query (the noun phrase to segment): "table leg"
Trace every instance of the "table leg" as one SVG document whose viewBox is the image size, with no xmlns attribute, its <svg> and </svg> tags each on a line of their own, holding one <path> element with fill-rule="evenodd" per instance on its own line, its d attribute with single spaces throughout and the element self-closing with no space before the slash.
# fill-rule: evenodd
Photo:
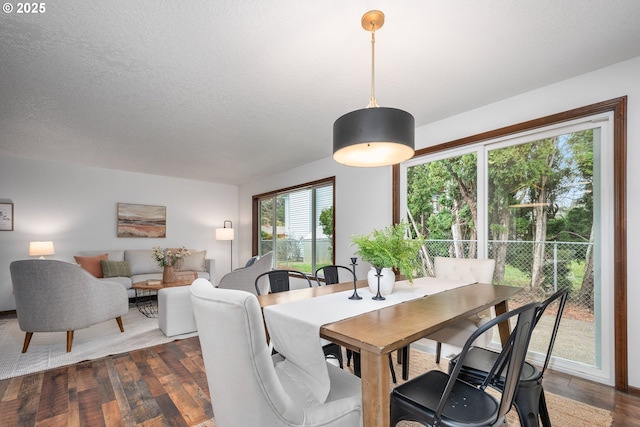
<svg viewBox="0 0 640 427">
<path fill-rule="evenodd" d="M 364 427 L 381 427 L 388 426 L 390 417 L 390 380 L 389 357 L 388 353 L 380 354 L 373 353 L 363 350 L 360 351 L 363 410 L 363 423 Z"/>
<path fill-rule="evenodd" d="M 504 346 L 507 341 L 509 337 L 511 332 L 508 321 L 500 323 L 498 326 L 500 336 L 501 344 Z M 494 306 L 496 316 L 506 313 L 508 310 L 508 304 L 506 300 L 499 303 Z"/>
</svg>

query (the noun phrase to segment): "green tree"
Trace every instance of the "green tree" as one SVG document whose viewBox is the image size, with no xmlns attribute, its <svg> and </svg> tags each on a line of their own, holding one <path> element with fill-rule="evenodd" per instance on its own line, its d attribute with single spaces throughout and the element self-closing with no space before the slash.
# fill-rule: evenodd
<svg viewBox="0 0 640 427">
<path fill-rule="evenodd" d="M 464 257 L 466 252 L 459 242 L 466 240 L 475 241 L 476 237 L 477 206 L 476 195 L 476 154 L 470 154 L 461 156 L 445 159 L 411 167 L 407 172 L 408 184 L 407 207 L 421 235 L 428 239 L 451 240 L 456 242 L 450 249 L 451 253 L 438 253 L 437 255 L 445 255 Z M 475 245 L 470 249 L 471 256 L 475 256 Z"/>
<path fill-rule="evenodd" d="M 323 235 L 326 235 L 329 240 L 329 252 L 333 254 L 333 245 L 334 223 L 334 219 L 333 206 L 331 206 L 322 210 L 319 217 L 319 221 L 322 228 Z"/>
</svg>

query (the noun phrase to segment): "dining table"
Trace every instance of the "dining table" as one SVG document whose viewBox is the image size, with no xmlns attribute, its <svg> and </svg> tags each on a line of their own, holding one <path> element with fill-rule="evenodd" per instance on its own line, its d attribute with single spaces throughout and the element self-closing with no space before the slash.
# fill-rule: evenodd
<svg viewBox="0 0 640 427">
<path fill-rule="evenodd" d="M 308 382 L 315 397 L 321 402 L 329 392 L 327 368 L 320 347 L 320 338 L 333 342 L 360 354 L 360 366 L 363 408 L 363 423 L 365 427 L 389 425 L 390 386 L 389 354 L 456 322 L 492 307 L 498 316 L 508 310 L 508 300 L 523 288 L 479 283 L 445 281 L 433 278 L 419 278 L 412 284 L 405 281 L 397 282 L 393 293 L 383 301 L 372 301 L 373 293 L 368 289 L 366 280 L 289 291 L 257 296 L 264 313 L 266 327 L 277 351 L 281 352 L 300 376 Z M 509 324 L 499 324 L 500 341 L 504 344 L 510 335 Z M 356 288 L 362 300 L 348 299 Z"/>
</svg>

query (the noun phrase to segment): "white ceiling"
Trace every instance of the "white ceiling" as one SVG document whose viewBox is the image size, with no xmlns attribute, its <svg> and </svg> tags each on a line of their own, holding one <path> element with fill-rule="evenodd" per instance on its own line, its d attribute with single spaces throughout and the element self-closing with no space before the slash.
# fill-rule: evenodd
<svg viewBox="0 0 640 427">
<path fill-rule="evenodd" d="M 240 184 L 332 155 L 332 123 L 343 114 L 366 106 L 370 93 L 370 34 L 362 29 L 359 18 L 369 9 L 381 9 L 387 17 L 384 27 L 376 34 L 376 95 L 380 106 L 401 108 L 414 114 L 418 126 L 640 55 L 640 3 L 636 0 L 401 0 L 389 1 L 305 0 L 109 0 L 105 1 L 61 0 L 47 3 L 43 14 L 0 13 L 0 155 L 36 158 L 230 184 Z"/>
</svg>

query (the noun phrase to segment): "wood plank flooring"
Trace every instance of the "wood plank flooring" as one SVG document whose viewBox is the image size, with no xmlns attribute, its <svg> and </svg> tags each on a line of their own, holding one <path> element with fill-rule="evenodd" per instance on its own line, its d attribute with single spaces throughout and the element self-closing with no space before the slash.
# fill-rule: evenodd
<svg viewBox="0 0 640 427">
<path fill-rule="evenodd" d="M 132 352 L 15 378 L 0 381 L 0 426 L 150 426 L 193 426 L 213 417 L 198 337 L 194 337 Z M 545 381 L 545 390 L 614 412 L 614 427 L 640 426 L 640 398 L 616 392 L 612 388 L 566 375 L 548 371 Z"/>
<path fill-rule="evenodd" d="M 20 377 L 0 381 L 0 425 L 6 426 L 193 426 L 213 417 L 198 338 L 196 337 L 149 348 Z"/>
</svg>

